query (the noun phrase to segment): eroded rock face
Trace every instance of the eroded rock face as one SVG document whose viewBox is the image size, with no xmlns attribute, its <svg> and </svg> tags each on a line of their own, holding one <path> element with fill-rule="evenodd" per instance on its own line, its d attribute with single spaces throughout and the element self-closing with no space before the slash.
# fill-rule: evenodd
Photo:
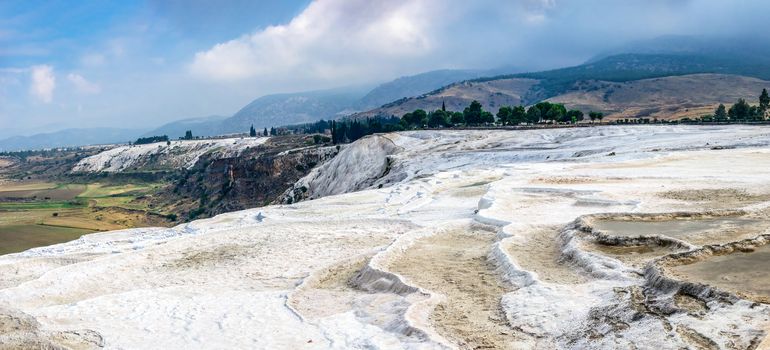
<svg viewBox="0 0 770 350">
<path fill-rule="evenodd" d="M 207 217 L 222 213 L 261 206 L 281 201 L 285 197 L 284 192 L 314 168 L 323 164 L 336 156 L 339 151 L 335 146 L 307 145 L 307 138 L 292 136 L 273 139 L 262 145 L 241 151 L 237 156 L 223 158 L 220 154 L 205 155 L 201 156 L 199 163 L 191 169 L 183 170 L 171 179 L 169 191 L 156 199 L 161 207 L 173 208 L 172 212 L 178 213 L 181 220 L 187 220 L 194 211 L 197 218 Z M 298 189 L 297 199 L 305 193 Z"/>
<path fill-rule="evenodd" d="M 33 316 L 43 329 L 92 329 L 102 336 L 105 344 L 119 348 L 297 348 L 438 349 L 482 346 L 543 349 L 690 348 L 753 349 L 764 340 L 770 320 L 770 308 L 763 302 L 708 282 L 708 276 L 679 269 L 761 246 L 769 204 L 765 199 L 770 185 L 770 129 L 748 127 L 644 127 L 638 126 L 555 130 L 411 132 L 383 135 L 398 148 L 373 152 L 388 160 L 387 170 L 357 175 L 331 195 L 309 200 L 228 213 L 171 228 L 139 229 L 90 235 L 73 242 L 0 257 L 0 302 Z M 697 225 L 707 229 L 618 235 L 593 225 L 597 220 L 650 223 L 677 220 L 716 220 L 739 217 L 759 222 Z M 361 167 L 352 156 L 335 157 L 326 170 L 336 178 Z M 719 194 L 723 206 L 715 207 L 700 195 L 682 195 L 688 191 Z M 370 140 L 349 149 L 386 146 Z"/>
<path fill-rule="evenodd" d="M 378 135 L 371 135 L 345 147 L 335 159 L 314 169 L 306 176 L 301 179 L 290 189 L 285 192 L 282 202 L 290 204 L 306 199 L 312 199 L 355 191 L 371 186 L 379 180 L 389 172 L 391 160 L 389 156 L 397 153 L 403 149 L 386 136 Z"/>
</svg>

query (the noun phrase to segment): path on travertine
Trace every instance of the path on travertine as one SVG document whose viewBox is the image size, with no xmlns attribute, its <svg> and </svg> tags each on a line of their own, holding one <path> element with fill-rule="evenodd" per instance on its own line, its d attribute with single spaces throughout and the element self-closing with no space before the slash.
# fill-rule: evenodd
<svg viewBox="0 0 770 350">
<path fill-rule="evenodd" d="M 504 285 L 495 272 L 495 267 L 489 262 L 487 257 L 494 242 L 495 233 L 469 228 L 465 230 L 460 229 L 420 239 L 398 259 L 390 265 L 389 269 L 406 277 L 409 282 L 435 293 L 443 294 L 447 299 L 437 306 L 429 320 L 441 335 L 456 342 L 463 349 L 509 349 L 517 348 L 516 344 L 524 335 L 511 329 L 508 324 L 502 311 L 500 301 L 503 294 L 512 290 Z"/>
</svg>

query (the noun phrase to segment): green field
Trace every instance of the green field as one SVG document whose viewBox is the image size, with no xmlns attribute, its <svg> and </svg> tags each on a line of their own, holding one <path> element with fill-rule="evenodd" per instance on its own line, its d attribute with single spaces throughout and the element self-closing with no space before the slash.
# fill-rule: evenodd
<svg viewBox="0 0 770 350">
<path fill-rule="evenodd" d="M 86 198 L 98 198 L 114 196 L 131 196 L 131 194 L 144 194 L 161 187 L 161 184 L 135 184 L 113 185 L 105 185 L 98 183 L 93 183 L 91 184 L 85 185 L 85 189 L 77 195 L 77 197 Z"/>
<path fill-rule="evenodd" d="M 41 201 L 37 202 L 0 202 L 0 210 L 11 211 L 31 210 L 52 209 L 63 209 L 84 207 L 87 203 L 83 201 Z"/>
<path fill-rule="evenodd" d="M 87 233 L 128 228 L 147 225 L 141 215 L 126 210 L 149 211 L 145 201 L 136 201 L 137 197 L 155 193 L 164 186 L 159 183 L 120 184 L 91 183 L 83 184 L 67 184 L 43 182 L 16 182 L 12 183 L 0 183 L 0 254 L 4 254 L 22 251 L 34 247 L 66 242 Z"/>
<path fill-rule="evenodd" d="M 50 245 L 70 241 L 76 239 L 85 234 L 93 232 L 92 230 L 81 229 L 77 228 L 37 225 L 33 224 L 31 225 L 18 225 L 0 226 L 0 255 L 21 252 L 31 248 Z"/>
</svg>

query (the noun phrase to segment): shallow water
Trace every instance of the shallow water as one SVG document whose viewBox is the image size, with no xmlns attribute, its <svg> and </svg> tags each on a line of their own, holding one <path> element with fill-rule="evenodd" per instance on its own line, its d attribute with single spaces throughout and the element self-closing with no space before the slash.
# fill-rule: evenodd
<svg viewBox="0 0 770 350">
<path fill-rule="evenodd" d="M 611 257 L 631 266 L 638 268 L 642 267 L 649 261 L 656 258 L 676 252 L 680 250 L 675 247 L 667 247 L 655 245 L 642 245 L 624 246 L 608 245 L 593 242 L 584 244 L 583 249 Z"/>
<path fill-rule="evenodd" d="M 763 220 L 741 217 L 718 217 L 716 218 L 700 218 L 653 220 L 598 220 L 593 223 L 593 227 L 610 235 L 629 237 L 642 236 L 661 235 L 687 241 L 696 244 L 713 244 L 724 243 L 758 235 L 767 226 Z"/>
<path fill-rule="evenodd" d="M 671 268 L 673 273 L 684 280 L 703 283 L 725 290 L 740 294 L 753 300 L 767 303 L 770 302 L 770 275 L 768 271 L 770 267 L 770 245 L 764 245 L 751 252 L 736 252 L 729 254 L 716 256 L 692 264 L 676 266 Z"/>
</svg>

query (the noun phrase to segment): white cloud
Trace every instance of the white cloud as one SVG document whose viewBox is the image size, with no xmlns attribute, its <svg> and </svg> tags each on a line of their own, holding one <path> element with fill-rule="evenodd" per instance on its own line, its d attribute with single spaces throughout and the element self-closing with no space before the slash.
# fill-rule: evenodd
<svg viewBox="0 0 770 350">
<path fill-rule="evenodd" d="M 54 89 L 56 85 L 53 67 L 49 65 L 39 65 L 31 67 L 31 77 L 30 94 L 37 98 L 42 102 L 47 104 L 52 102 Z"/>
<path fill-rule="evenodd" d="M 191 71 L 198 76 L 216 80 L 236 80 L 257 77 L 268 79 L 288 74 L 321 79 L 345 78 L 388 69 L 394 63 L 417 59 L 430 54 L 438 43 L 434 34 L 430 10 L 439 7 L 434 6 L 437 0 L 407 1 L 378 0 L 372 1 L 319 0 L 313 2 L 299 15 L 285 25 L 272 26 L 248 35 L 216 45 L 207 51 L 198 52 L 190 66 Z"/>
<path fill-rule="evenodd" d="M 82 76 L 78 74 L 74 73 L 67 74 L 67 79 L 73 84 L 77 92 L 84 94 L 97 94 L 101 91 L 101 87 L 97 84 L 89 81 Z"/>
<path fill-rule="evenodd" d="M 304 89 L 375 82 L 434 69 L 455 68 L 493 67 L 514 64 L 510 60 L 520 49 L 529 36 L 528 31 L 535 30 L 548 20 L 549 14 L 557 8 L 554 0 L 511 0 L 503 2 L 492 0 L 315 0 L 287 24 L 267 27 L 235 39 L 217 44 L 207 50 L 197 52 L 188 67 L 194 76 L 215 81 L 228 82 L 244 81 L 264 87 L 269 86 L 285 89 Z"/>
</svg>

